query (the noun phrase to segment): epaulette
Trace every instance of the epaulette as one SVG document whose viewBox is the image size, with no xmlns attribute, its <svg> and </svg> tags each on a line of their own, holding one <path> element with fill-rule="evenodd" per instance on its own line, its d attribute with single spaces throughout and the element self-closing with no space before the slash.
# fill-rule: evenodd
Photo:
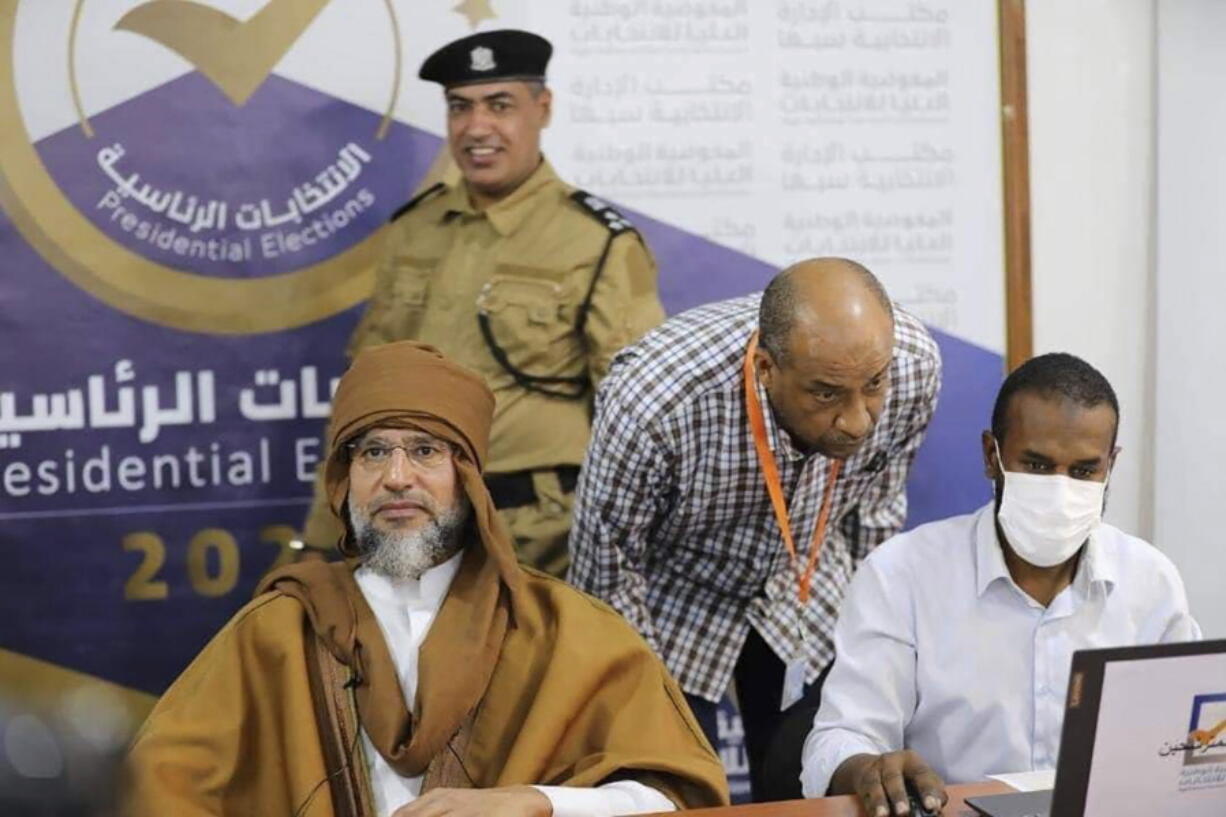
<svg viewBox="0 0 1226 817">
<path fill-rule="evenodd" d="M 426 199 L 438 192 L 446 188 L 446 184 L 442 182 L 438 182 L 422 191 L 398 208 L 389 218 L 389 223 L 395 221 Z"/>
<path fill-rule="evenodd" d="M 635 227 L 626 217 L 605 201 L 583 190 L 577 190 L 569 196 L 577 204 L 586 212 L 609 229 L 614 235 L 627 231 L 634 231 Z"/>
</svg>

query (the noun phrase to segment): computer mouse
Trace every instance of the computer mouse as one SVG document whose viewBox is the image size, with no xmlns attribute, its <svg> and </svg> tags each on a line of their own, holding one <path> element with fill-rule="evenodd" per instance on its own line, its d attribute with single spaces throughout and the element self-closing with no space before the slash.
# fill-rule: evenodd
<svg viewBox="0 0 1226 817">
<path fill-rule="evenodd" d="M 941 813 L 940 806 L 935 810 L 929 810 L 923 804 L 923 800 L 913 791 L 908 789 L 910 813 L 911 817 L 940 817 Z"/>
</svg>

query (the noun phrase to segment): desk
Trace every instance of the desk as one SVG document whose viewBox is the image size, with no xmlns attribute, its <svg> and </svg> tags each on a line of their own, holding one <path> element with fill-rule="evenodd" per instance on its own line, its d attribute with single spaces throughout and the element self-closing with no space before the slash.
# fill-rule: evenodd
<svg viewBox="0 0 1226 817">
<path fill-rule="evenodd" d="M 857 799 L 851 796 L 840 796 L 813 800 L 797 800 L 781 802 L 705 809 L 690 810 L 683 813 L 704 817 L 863 817 L 863 812 Z M 978 813 L 964 805 L 964 798 L 969 797 L 1007 793 L 1014 790 L 1004 783 L 991 781 L 982 783 L 951 786 L 946 789 L 951 798 L 942 813 L 944 817 L 978 817 Z"/>
</svg>

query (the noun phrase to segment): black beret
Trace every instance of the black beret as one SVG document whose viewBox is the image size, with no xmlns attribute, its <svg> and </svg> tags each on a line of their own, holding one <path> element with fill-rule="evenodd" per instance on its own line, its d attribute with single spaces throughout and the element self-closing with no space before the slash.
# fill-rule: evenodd
<svg viewBox="0 0 1226 817">
<path fill-rule="evenodd" d="M 552 45 L 541 36 L 521 30 L 497 30 L 477 33 L 452 42 L 437 50 L 424 61 L 419 71 L 419 78 L 449 87 L 480 83 L 513 80 L 543 80 L 548 62 L 552 54 Z"/>
</svg>

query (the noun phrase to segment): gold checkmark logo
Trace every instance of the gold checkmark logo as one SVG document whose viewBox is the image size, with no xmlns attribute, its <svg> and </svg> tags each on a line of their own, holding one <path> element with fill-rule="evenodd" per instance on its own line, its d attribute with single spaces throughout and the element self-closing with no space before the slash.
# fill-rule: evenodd
<svg viewBox="0 0 1226 817">
<path fill-rule="evenodd" d="M 267 78 L 274 68 L 299 38 L 329 0 L 271 0 L 255 15 L 244 22 L 214 8 L 189 0 L 153 0 L 132 10 L 122 17 L 114 28 L 146 36 L 181 55 L 217 86 L 237 106 L 242 106 Z"/>
</svg>

